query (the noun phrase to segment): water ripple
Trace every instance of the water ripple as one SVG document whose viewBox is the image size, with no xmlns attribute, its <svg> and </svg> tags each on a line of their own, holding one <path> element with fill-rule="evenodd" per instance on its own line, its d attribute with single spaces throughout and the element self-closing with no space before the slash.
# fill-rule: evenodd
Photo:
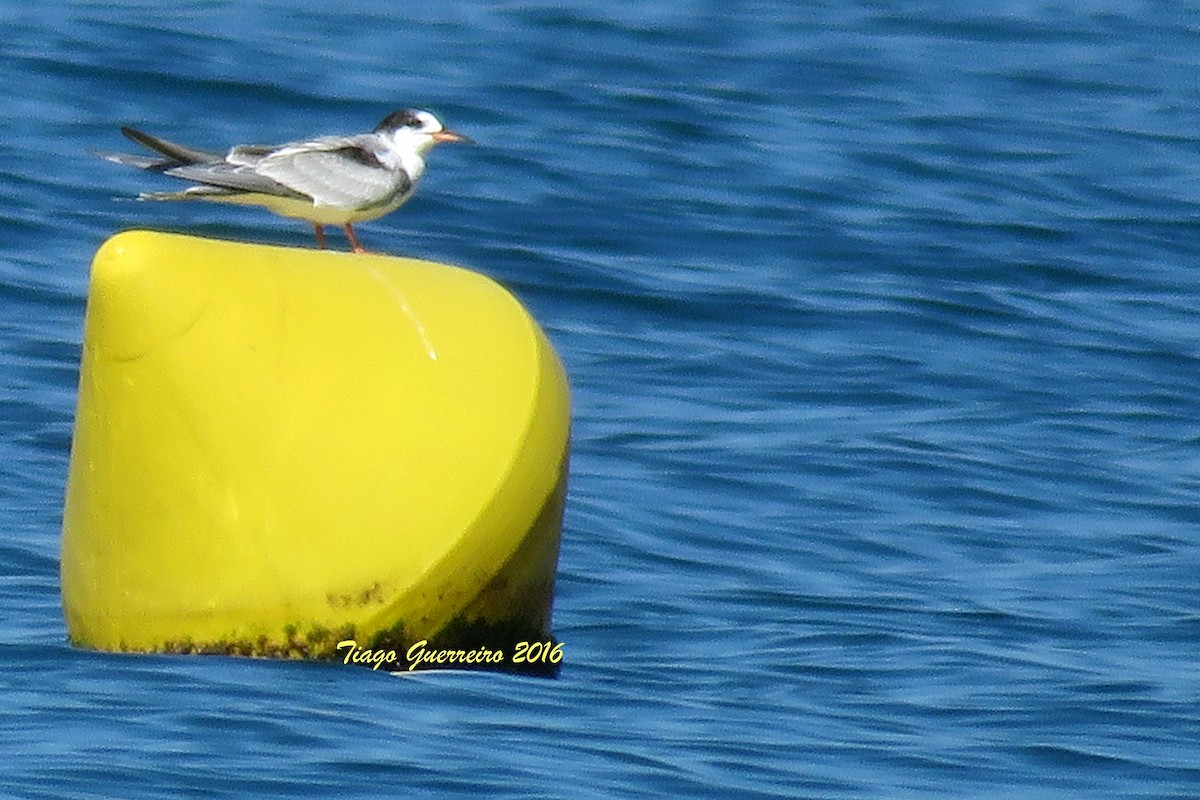
<svg viewBox="0 0 1200 800">
<path fill-rule="evenodd" d="M 0 790 L 15 796 L 427 796 L 1050 797 L 1195 796 L 1200 779 L 1195 765 L 1200 491 L 1200 280 L 1192 267 L 1200 182 L 1194 84 L 1200 29 L 1195 9 L 1113 2 L 963 6 L 751 2 L 736 7 L 518 3 L 403 6 L 364 2 L 336 13 L 314 2 L 197 3 L 187 15 L 139 0 L 11 7 L 0 72 L 13 87 L 0 160 L 0 346 L 3 516 L 0 710 Z M 250 210 L 113 202 L 144 189 L 147 176 L 115 169 L 85 152 L 123 147 L 116 126 L 132 123 L 207 146 L 361 128 L 402 104 L 431 105 L 482 144 L 436 152 L 418 198 L 395 215 L 363 227 L 371 247 L 473 266 L 508 284 L 544 324 L 571 373 L 574 407 L 572 473 L 554 619 L 567 659 L 558 681 L 472 675 L 389 678 L 327 665 L 99 655 L 66 647 L 58 600 L 57 546 L 75 397 L 88 259 L 114 230 L 138 226 L 308 246 L 306 229 Z"/>
</svg>

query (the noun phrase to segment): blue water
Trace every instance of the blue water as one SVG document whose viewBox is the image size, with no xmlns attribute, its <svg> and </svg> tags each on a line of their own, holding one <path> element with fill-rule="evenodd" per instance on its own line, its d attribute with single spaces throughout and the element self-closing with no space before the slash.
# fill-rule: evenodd
<svg viewBox="0 0 1200 800">
<path fill-rule="evenodd" d="M 1200 795 L 1200 5 L 1119 0 L 1013 2 L 443 3 L 195 2 L 186 11 L 142 2 L 3 3 L 0 178 L 0 794 L 16 797 L 1177 798 Z M 482 144 L 438 149 L 416 200 L 359 232 L 368 248 L 468 265 L 501 280 L 536 314 L 562 356 L 574 385 L 573 459 L 553 625 L 567 656 L 558 680 L 450 673 L 399 679 L 334 665 L 95 654 L 67 647 L 58 596 L 57 553 L 90 257 L 107 235 L 131 226 L 311 247 L 306 227 L 255 210 L 113 202 L 164 182 L 90 158 L 86 149 L 122 149 L 121 123 L 209 147 L 365 129 L 396 106 L 427 105 Z"/>
</svg>

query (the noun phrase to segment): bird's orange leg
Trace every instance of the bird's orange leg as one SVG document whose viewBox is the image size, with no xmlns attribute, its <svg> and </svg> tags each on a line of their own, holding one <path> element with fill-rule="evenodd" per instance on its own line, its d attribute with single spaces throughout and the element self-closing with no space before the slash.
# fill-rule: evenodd
<svg viewBox="0 0 1200 800">
<path fill-rule="evenodd" d="M 360 243 L 350 223 L 347 223 L 343 226 L 349 241 L 353 252 L 358 253 L 364 253 L 366 252 Z"/>
<path fill-rule="evenodd" d="M 318 249 L 326 249 L 326 241 L 323 226 L 319 224 L 313 223 L 314 230 Z"/>
</svg>

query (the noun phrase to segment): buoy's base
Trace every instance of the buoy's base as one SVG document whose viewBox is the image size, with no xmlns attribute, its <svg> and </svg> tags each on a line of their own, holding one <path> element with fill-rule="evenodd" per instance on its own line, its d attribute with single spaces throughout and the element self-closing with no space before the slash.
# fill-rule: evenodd
<svg viewBox="0 0 1200 800">
<path fill-rule="evenodd" d="M 421 638 L 407 632 L 404 621 L 395 622 L 391 627 L 361 636 L 352 623 L 333 630 L 320 625 L 290 624 L 275 636 L 262 635 L 253 640 L 169 641 L 152 650 L 117 647 L 120 652 L 195 655 L 220 655 L 253 658 L 335 661 L 392 672 L 461 670 L 502 672 L 538 677 L 557 677 L 561 667 L 563 643 L 552 637 L 550 622 L 560 532 L 565 500 L 567 468 L 564 463 L 559 484 L 516 553 L 498 571 L 474 602 L 432 635 Z M 495 595 L 502 590 L 510 599 L 502 601 Z"/>
</svg>

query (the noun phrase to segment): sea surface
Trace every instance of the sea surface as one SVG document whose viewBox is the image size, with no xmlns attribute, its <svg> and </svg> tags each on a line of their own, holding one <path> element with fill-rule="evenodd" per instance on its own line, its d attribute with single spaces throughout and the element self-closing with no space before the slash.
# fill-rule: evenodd
<svg viewBox="0 0 1200 800">
<path fill-rule="evenodd" d="M 1200 798 L 1200 3 L 1126 0 L 936 2 L 879 0 L 635 3 L 217 1 L 2 3 L 0 145 L 0 796 L 19 798 L 663 798 Z M 58 555 L 90 257 L 110 234 L 136 227 L 310 248 L 310 229 L 254 209 L 115 201 L 172 184 L 100 161 L 87 150 L 123 150 L 122 123 L 208 148 L 368 129 L 388 111 L 410 105 L 429 107 L 480 144 L 437 149 L 416 200 L 359 232 L 368 248 L 469 266 L 504 283 L 538 318 L 565 363 L 573 388 L 573 455 L 553 623 L 566 655 L 558 679 L 440 673 L 400 679 L 342 665 L 90 653 L 67 645 L 59 595 Z"/>
</svg>

